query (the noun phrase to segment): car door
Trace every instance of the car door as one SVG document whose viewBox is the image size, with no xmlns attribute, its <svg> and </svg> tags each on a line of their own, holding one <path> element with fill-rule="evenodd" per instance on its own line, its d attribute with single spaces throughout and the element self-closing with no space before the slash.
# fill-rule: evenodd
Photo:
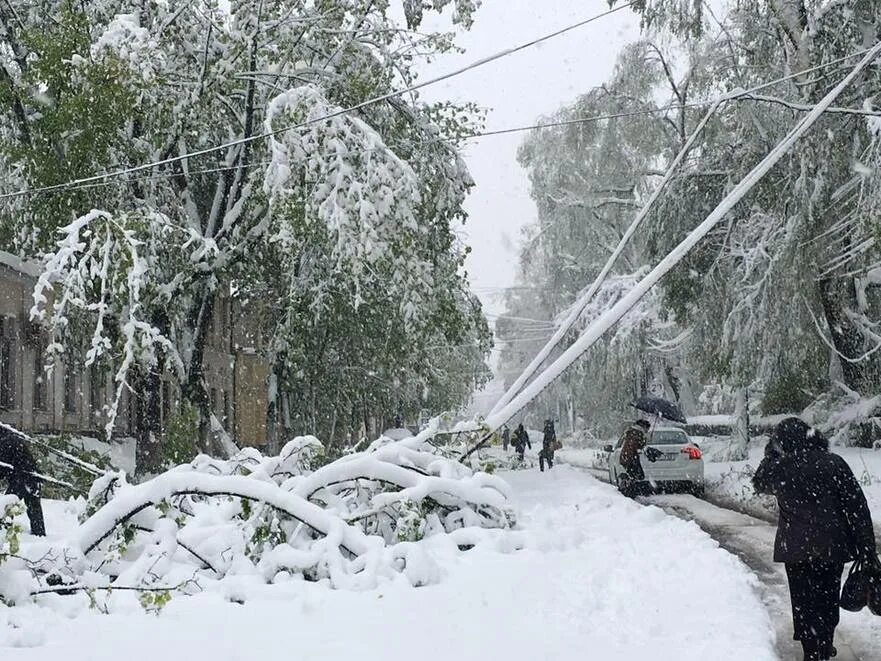
<svg viewBox="0 0 881 661">
<path fill-rule="evenodd" d="M 617 480 L 620 467 L 619 461 L 621 448 L 623 444 L 624 436 L 623 434 L 613 447 L 613 451 L 609 457 L 609 469 L 610 481 L 613 485 L 617 484 Z"/>
</svg>

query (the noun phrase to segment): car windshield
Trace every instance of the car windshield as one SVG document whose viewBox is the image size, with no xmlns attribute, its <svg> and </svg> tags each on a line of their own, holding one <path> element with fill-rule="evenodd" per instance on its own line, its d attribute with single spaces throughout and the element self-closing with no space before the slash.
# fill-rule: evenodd
<svg viewBox="0 0 881 661">
<path fill-rule="evenodd" d="M 649 442 L 649 444 L 656 445 L 671 445 L 688 443 L 688 437 L 684 432 L 676 430 L 660 430 L 652 432 Z"/>
</svg>

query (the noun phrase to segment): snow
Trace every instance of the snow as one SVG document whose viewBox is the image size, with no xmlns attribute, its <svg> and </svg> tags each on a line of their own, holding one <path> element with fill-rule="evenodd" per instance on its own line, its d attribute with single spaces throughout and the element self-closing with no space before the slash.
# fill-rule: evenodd
<svg viewBox="0 0 881 661">
<path fill-rule="evenodd" d="M 386 438 L 390 439 L 394 441 L 398 441 L 413 437 L 413 434 L 408 429 L 402 428 L 390 428 L 383 432 L 382 436 Z"/>
<path fill-rule="evenodd" d="M 118 14 L 112 19 L 104 32 L 92 46 L 90 52 L 92 58 L 98 59 L 106 52 L 111 52 L 131 66 L 133 70 L 138 72 L 144 82 L 152 81 L 161 65 L 162 55 L 158 48 L 158 44 L 151 36 L 149 30 L 139 25 L 138 17 L 134 14 Z"/>
<path fill-rule="evenodd" d="M 40 597 L 37 605 L 0 609 L 0 645 L 17 648 L 14 658 L 32 661 L 118 661 L 124 649 L 127 661 L 151 661 L 156 658 L 202 658 L 214 661 L 279 660 L 297 657 L 399 661 L 446 659 L 483 660 L 490 655 L 515 661 L 542 659 L 676 660 L 761 661 L 774 659 L 772 628 L 748 569 L 695 526 L 620 497 L 615 490 L 574 469 L 560 465 L 545 475 L 533 470 L 504 474 L 520 511 L 520 530 L 496 532 L 496 544 L 482 544 L 465 553 L 456 552 L 439 537 L 419 543 L 435 560 L 439 582 L 417 589 L 403 577 L 366 591 L 330 590 L 327 584 L 296 580 L 270 585 L 251 575 L 231 576 L 190 597 L 175 595 L 158 617 L 145 613 L 132 593 L 95 594 L 98 609 L 89 609 L 86 595 Z M 75 508 L 59 503 L 46 503 L 50 530 L 70 530 Z M 468 531 L 457 531 L 462 541 L 467 541 Z"/>
<path fill-rule="evenodd" d="M 70 439 L 71 445 L 82 448 L 83 450 L 97 452 L 105 456 L 112 466 L 128 474 L 134 474 L 136 451 L 136 439 L 129 437 L 118 439 L 114 438 L 108 442 L 92 437 L 83 436 Z"/>
<path fill-rule="evenodd" d="M 0 250 L 0 264 L 1 264 L 17 272 L 32 278 L 37 278 L 41 274 L 42 270 L 38 263 L 30 261 L 25 261 L 14 255 L 6 251 Z"/>
<path fill-rule="evenodd" d="M 688 425 L 711 426 L 720 426 L 731 427 L 735 424 L 735 419 L 733 415 L 721 414 L 717 414 L 713 415 L 706 415 L 688 416 L 687 421 Z"/>
<path fill-rule="evenodd" d="M 500 409 L 506 406 L 540 367 L 563 338 L 573 327 L 601 287 L 627 245 L 662 193 L 710 119 L 715 113 L 722 101 L 720 98 L 710 106 L 705 115 L 670 164 L 663 178 L 655 188 L 624 233 L 593 282 L 578 298 L 568 311 L 551 338 L 518 377 L 491 410 L 491 414 L 497 413 Z"/>
<path fill-rule="evenodd" d="M 143 484 L 128 487 L 115 497 L 91 517 L 81 526 L 78 534 L 77 545 L 84 553 L 94 548 L 113 527 L 116 522 L 129 514 L 141 510 L 145 504 L 157 504 L 177 494 L 197 492 L 208 494 L 238 494 L 270 504 L 328 536 L 335 532 L 339 538 L 342 546 L 356 553 L 366 552 L 371 545 L 360 530 L 346 526 L 319 507 L 294 494 L 279 490 L 274 484 L 240 476 L 215 476 L 201 473 L 180 471 L 165 473 Z"/>
<path fill-rule="evenodd" d="M 844 90 L 881 52 L 881 43 L 877 43 L 860 61 L 849 74 L 836 85 L 750 172 L 745 178 L 738 183 L 700 224 L 691 232 L 668 254 L 627 294 L 591 324 L 571 346 L 531 383 L 505 406 L 489 416 L 486 422 L 491 429 L 497 429 L 514 416 L 555 380 L 643 298 L 697 243 L 703 239 L 774 166 L 813 125 Z"/>
</svg>

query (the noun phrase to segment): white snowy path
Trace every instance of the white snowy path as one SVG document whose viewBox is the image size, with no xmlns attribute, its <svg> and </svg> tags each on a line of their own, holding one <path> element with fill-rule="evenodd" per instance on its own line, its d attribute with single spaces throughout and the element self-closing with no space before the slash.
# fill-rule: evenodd
<svg viewBox="0 0 881 661">
<path fill-rule="evenodd" d="M 143 614 L 129 595 L 115 594 L 111 616 L 88 611 L 76 598 L 55 598 L 40 607 L 0 609 L 1 658 L 41 661 L 176 661 L 271 661 L 294 658 L 405 661 L 504 659 L 508 661 L 563 660 L 744 661 L 775 660 L 772 625 L 757 593 L 755 578 L 738 559 L 723 550 L 695 525 L 621 498 L 616 491 L 578 470 L 560 465 L 547 475 L 534 470 L 505 475 L 517 493 L 528 547 L 513 554 L 478 548 L 445 561 L 446 575 L 438 585 L 415 589 L 398 582 L 364 593 L 333 591 L 323 585 L 298 582 L 271 586 L 232 582 L 196 597 L 175 597 L 159 617 Z M 226 600 L 230 596 L 245 598 L 244 606 Z"/>
</svg>

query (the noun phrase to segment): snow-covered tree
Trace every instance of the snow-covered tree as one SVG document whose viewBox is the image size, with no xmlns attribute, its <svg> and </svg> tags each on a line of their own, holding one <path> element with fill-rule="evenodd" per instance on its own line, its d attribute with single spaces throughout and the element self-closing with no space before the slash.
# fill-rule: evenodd
<svg viewBox="0 0 881 661">
<path fill-rule="evenodd" d="M 774 392 L 788 387 L 792 407 L 818 393 L 833 378 L 841 378 L 848 388 L 865 394 L 875 391 L 880 377 L 874 288 L 860 285 L 879 257 L 875 243 L 877 220 L 877 136 L 873 129 L 875 118 L 854 114 L 870 108 L 881 82 L 875 67 L 847 90 L 838 103 L 854 112 L 831 112 L 752 193 L 708 242 L 692 254 L 665 286 L 671 301 L 697 329 L 704 363 L 728 378 Z M 687 22 L 722 56 L 708 61 L 704 78 L 721 91 L 750 87 L 797 72 L 822 66 L 762 92 L 758 99 L 742 99 L 723 108 L 715 130 L 707 131 L 691 170 L 708 176 L 684 181 L 657 207 L 658 255 L 675 243 L 678 233 L 692 227 L 706 208 L 747 171 L 791 126 L 802 112 L 837 83 L 853 60 L 840 61 L 878 40 L 881 12 L 875 2 L 810 2 L 775 0 L 733 4 L 729 15 L 709 15 L 699 2 Z M 683 16 L 661 1 L 644 6 L 645 18 L 681 34 Z"/>
<path fill-rule="evenodd" d="M 525 286 L 512 289 L 507 298 L 509 316 L 500 319 L 496 332 L 503 346 L 502 365 L 510 382 L 550 336 L 548 329 L 519 319 L 542 319 L 559 324 L 581 291 L 593 281 L 655 184 L 663 166 L 688 137 L 682 113 L 629 115 L 658 108 L 658 100 L 666 92 L 685 95 L 685 84 L 679 85 L 669 68 L 667 52 L 648 40 L 628 46 L 620 55 L 614 76 L 607 84 L 589 92 L 547 120 L 562 125 L 538 130 L 523 143 L 519 158 L 529 172 L 532 196 L 539 211 L 537 224 L 527 228 L 521 253 L 521 281 Z M 594 349 L 544 394 L 537 408 L 542 416 L 564 420 L 574 427 L 579 418 L 599 433 L 615 433 L 625 418 L 634 413 L 628 406 L 635 396 L 662 386 L 672 398 L 678 396 L 680 359 L 676 354 L 680 332 L 662 316 L 658 298 L 653 295 L 628 316 L 616 333 Z M 638 232 L 618 261 L 616 272 L 603 286 L 564 342 L 571 342 L 590 321 L 633 287 L 647 260 L 647 232 Z M 578 119 L 614 115 L 622 117 L 578 123 Z"/>
<path fill-rule="evenodd" d="M 47 270 L 38 287 L 35 310 L 53 329 L 52 353 L 83 351 L 83 358 L 114 370 L 118 398 L 125 388 L 138 393 L 143 422 L 138 452 L 144 467 L 157 465 L 160 376 L 170 372 L 180 385 L 182 399 L 198 408 L 205 450 L 224 451 L 203 374 L 203 359 L 214 307 L 226 299 L 247 300 L 275 342 L 271 353 L 283 385 L 327 372 L 328 356 L 349 346 L 349 334 L 325 335 L 333 323 L 367 314 L 399 327 L 403 352 L 421 349 L 421 363 L 405 363 L 398 380 L 427 391 L 441 383 L 480 381 L 489 332 L 458 271 L 465 249 L 455 241 L 452 226 L 465 218 L 461 205 L 471 181 L 455 151 L 455 135 L 471 125 L 468 109 L 422 104 L 411 94 L 350 113 L 341 110 L 402 87 L 414 79 L 414 58 L 451 48 L 451 35 L 418 31 L 424 6 L 411 2 L 406 30 L 392 20 L 388 4 L 362 0 L 325 0 L 293 6 L 280 0 L 147 3 L 109 0 L 78 4 L 53 0 L 7 2 L 0 11 L 0 106 L 4 114 L 1 161 L 6 189 L 59 187 L 19 198 L 0 209 L 14 251 L 31 256 L 45 255 Z M 349 358 L 365 370 L 387 370 L 397 357 L 374 350 Z M 57 186 L 72 180 L 154 161 L 161 165 L 78 186 Z M 433 2 L 433 11 L 455 3 L 455 19 L 469 24 L 477 2 Z M 462 387 L 437 388 L 438 405 L 453 406 L 464 396 Z M 472 352 L 429 351 L 438 341 L 469 344 Z M 370 394 L 363 374 L 353 374 L 335 386 L 340 393 L 354 383 Z M 412 410 L 428 395 L 400 399 Z M 379 344 L 382 325 L 367 330 Z M 298 337 L 301 332 L 325 334 L 323 339 Z M 323 341 L 327 355 L 312 352 Z"/>
<path fill-rule="evenodd" d="M 671 394 L 688 395 L 687 381 L 722 387 L 747 420 L 746 401 L 774 412 L 798 412 L 839 380 L 848 397 L 873 394 L 879 381 L 879 310 L 874 270 L 877 264 L 878 120 L 872 101 L 881 83 L 875 66 L 850 86 L 824 118 L 664 280 L 659 289 L 664 335 L 637 347 L 643 361 L 662 351 Z M 627 117 L 619 134 L 611 144 L 626 156 L 624 174 L 665 170 L 676 150 L 691 136 L 713 98 L 778 80 L 774 85 L 723 103 L 696 137 L 696 142 L 615 269 L 621 274 L 662 259 L 791 128 L 799 117 L 844 77 L 860 54 L 880 38 L 881 11 L 876 3 L 781 0 L 730 3 L 723 12 L 717 3 L 646 0 L 632 6 L 643 17 L 646 43 L 629 51 L 651 66 L 633 68 L 628 75 L 643 93 L 625 95 L 629 102 L 656 109 L 651 118 Z M 565 228 L 560 206 L 594 208 L 598 191 L 607 191 L 606 172 L 615 172 L 616 159 L 603 151 L 601 142 L 548 141 L 549 128 L 529 141 L 548 144 L 548 166 L 533 158 L 529 163 L 541 219 L 525 254 L 537 262 L 527 280 L 552 291 L 565 291 L 563 306 L 593 278 L 620 229 L 609 238 L 598 232 L 609 224 L 597 211 L 574 226 L 594 234 L 555 241 L 556 223 Z M 569 284 L 558 275 L 574 251 L 588 268 Z M 637 204 L 660 180 L 649 176 L 632 189 Z M 595 153 L 604 155 L 600 169 L 581 174 Z M 593 107 L 589 112 L 569 112 L 564 119 L 605 113 Z M 617 364 L 620 349 L 594 363 Z M 543 240 L 553 245 L 546 258 L 535 246 Z M 553 302 L 543 318 L 550 319 L 561 309 Z M 585 98 L 615 89 L 613 82 Z M 579 189 L 571 183 L 580 174 L 584 180 Z M 560 386 L 568 394 L 577 392 L 571 384 Z M 596 123 L 602 130 L 620 120 Z M 594 377 L 598 392 L 609 388 Z M 634 210 L 627 210 L 621 218 L 632 219 Z M 555 170 L 554 154 L 564 166 Z M 627 199 L 614 201 L 623 210 Z M 542 281 L 542 269 L 553 275 Z"/>
</svg>

